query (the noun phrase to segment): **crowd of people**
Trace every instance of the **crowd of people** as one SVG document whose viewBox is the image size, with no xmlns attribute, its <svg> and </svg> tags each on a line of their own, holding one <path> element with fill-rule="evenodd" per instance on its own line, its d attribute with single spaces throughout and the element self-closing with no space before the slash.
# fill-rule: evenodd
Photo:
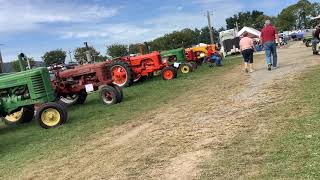
<svg viewBox="0 0 320 180">
<path fill-rule="evenodd" d="M 264 50 L 265 52 L 266 67 L 268 71 L 270 71 L 278 68 L 278 62 L 277 47 L 286 44 L 286 39 L 282 37 L 279 37 L 277 29 L 273 26 L 270 20 L 266 20 L 264 28 L 262 29 L 259 41 L 255 41 L 251 38 L 250 38 L 248 33 L 246 32 L 243 33 L 239 44 L 240 50 L 244 60 L 244 68 L 243 68 L 246 73 L 250 73 L 254 72 L 253 65 L 254 60 L 253 55 L 255 51 L 259 51 Z M 209 67 L 213 67 L 214 65 L 218 66 L 222 66 L 222 57 L 219 51 L 208 48 L 208 55 L 206 58 L 204 54 L 199 54 L 197 55 L 199 59 L 203 59 L 203 62 L 209 63 Z M 320 25 L 318 25 L 313 33 L 313 42 L 312 40 L 314 54 L 319 54 L 319 48 L 317 47 L 320 42 Z"/>
</svg>

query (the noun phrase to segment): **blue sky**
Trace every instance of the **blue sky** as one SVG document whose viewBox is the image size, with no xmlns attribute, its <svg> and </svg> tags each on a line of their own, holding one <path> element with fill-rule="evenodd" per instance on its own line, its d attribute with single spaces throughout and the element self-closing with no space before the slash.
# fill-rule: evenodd
<svg viewBox="0 0 320 180">
<path fill-rule="evenodd" d="M 116 42 L 121 43 L 135 43 L 153 39 L 171 31 L 186 28 L 199 28 L 206 25 L 206 20 L 204 16 L 206 10 L 214 11 L 213 26 L 218 28 L 225 25 L 225 19 L 230 16 L 240 11 L 257 9 L 264 12 L 269 15 L 275 15 L 279 13 L 281 9 L 289 5 L 297 2 L 297 0 L 186 0 L 77 0 L 0 0 L 0 44 L 6 44 L 0 47 L 5 62 L 12 61 L 18 53 L 23 52 L 37 60 L 41 60 L 41 56 L 47 51 L 61 48 L 67 51 L 71 51 L 78 47 L 82 46 L 84 41 L 95 47 L 104 55 L 106 51 L 105 46 Z"/>
</svg>

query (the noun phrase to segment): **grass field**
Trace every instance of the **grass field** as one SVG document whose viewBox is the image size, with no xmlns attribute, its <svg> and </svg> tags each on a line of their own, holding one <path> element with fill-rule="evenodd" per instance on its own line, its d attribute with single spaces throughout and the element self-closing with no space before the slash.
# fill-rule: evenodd
<svg viewBox="0 0 320 180">
<path fill-rule="evenodd" d="M 213 157 L 202 165 L 203 172 L 200 179 L 214 179 L 218 177 L 222 179 L 299 179 L 320 179 L 320 155 L 319 151 L 320 143 L 320 80 L 320 66 L 317 66 L 287 84 L 284 83 L 278 86 L 273 86 L 274 90 L 278 90 L 282 93 L 273 105 L 268 107 L 264 107 L 262 111 L 248 118 L 248 123 L 256 125 L 243 130 L 228 144 L 224 144 Z M 256 134 L 258 125 L 263 125 L 265 133 L 261 135 Z"/>
<path fill-rule="evenodd" d="M 294 84 L 292 87 L 294 92 L 289 100 L 274 113 L 284 118 L 283 121 L 276 124 L 280 125 L 268 140 L 261 146 L 264 150 L 266 154 L 261 166 L 263 170 L 260 177 L 267 178 L 273 177 L 293 179 L 320 179 L 320 155 L 319 151 L 320 143 L 320 83 L 320 67 L 318 66 L 298 79 L 298 84 Z"/>
<path fill-rule="evenodd" d="M 137 117 L 143 117 L 145 111 L 151 110 L 162 106 L 166 106 L 170 100 L 191 88 L 195 88 L 206 82 L 206 79 L 215 77 L 234 66 L 240 63 L 240 58 L 232 59 L 225 61 L 225 66 L 221 68 L 210 68 L 203 66 L 192 73 L 187 75 L 179 75 L 177 79 L 170 81 L 163 81 L 158 77 L 146 82 L 137 84 L 124 90 L 125 99 L 122 103 L 109 107 L 103 106 L 98 97 L 98 93 L 91 94 L 84 105 L 80 106 L 74 106 L 69 109 L 69 120 L 65 125 L 59 128 L 47 130 L 41 128 L 34 123 L 27 124 L 13 127 L 0 126 L 0 134 L 1 138 L 0 145 L 0 177 L 4 177 L 18 173 L 21 168 L 40 159 L 48 159 L 56 154 L 73 153 L 68 151 L 73 146 L 88 141 L 93 134 L 100 131 L 105 130 L 113 126 L 121 124 Z"/>
</svg>

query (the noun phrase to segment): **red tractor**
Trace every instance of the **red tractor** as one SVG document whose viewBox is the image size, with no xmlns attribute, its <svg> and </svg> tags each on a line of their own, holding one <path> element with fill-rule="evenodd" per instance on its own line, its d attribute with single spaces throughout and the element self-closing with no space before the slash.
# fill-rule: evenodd
<svg viewBox="0 0 320 180">
<path fill-rule="evenodd" d="M 161 75 L 164 80 L 169 80 L 173 79 L 177 77 L 177 71 L 174 67 L 170 66 L 166 59 L 163 62 L 161 56 L 159 52 L 153 52 L 153 53 L 131 57 L 123 57 L 112 60 L 109 66 L 112 74 L 113 83 L 121 87 L 129 86 L 134 82 L 144 79 L 151 76 L 156 72 L 161 71 Z"/>
<path fill-rule="evenodd" d="M 121 102 L 123 97 L 122 89 L 118 86 L 113 84 L 110 70 L 107 62 L 101 62 L 103 63 L 98 63 L 82 65 L 72 67 L 72 69 L 65 69 L 65 66 L 54 66 L 49 68 L 52 76 L 51 80 L 54 88 L 58 96 L 62 102 L 68 105 L 75 104 L 83 104 L 85 101 L 89 92 L 98 91 L 96 90 L 100 89 L 100 98 L 104 104 L 109 105 Z"/>
<path fill-rule="evenodd" d="M 188 49 L 185 49 L 186 58 L 188 62 L 194 62 L 198 65 L 201 65 L 202 64 L 202 60 L 204 59 L 199 59 L 198 56 L 197 52 L 193 51 L 194 50 L 190 48 L 186 48 Z"/>
</svg>

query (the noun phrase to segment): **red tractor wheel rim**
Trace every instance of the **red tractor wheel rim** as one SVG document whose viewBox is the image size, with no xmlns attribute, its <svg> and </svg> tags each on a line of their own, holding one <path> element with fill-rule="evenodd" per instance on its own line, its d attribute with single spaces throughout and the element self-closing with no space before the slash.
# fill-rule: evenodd
<svg viewBox="0 0 320 180">
<path fill-rule="evenodd" d="M 112 67 L 112 79 L 114 83 L 120 86 L 122 86 L 127 82 L 128 78 L 127 70 L 123 67 L 119 65 L 117 65 Z"/>
<path fill-rule="evenodd" d="M 174 74 L 173 73 L 171 70 L 165 70 L 163 74 L 164 78 L 167 80 L 173 79 Z"/>
</svg>

